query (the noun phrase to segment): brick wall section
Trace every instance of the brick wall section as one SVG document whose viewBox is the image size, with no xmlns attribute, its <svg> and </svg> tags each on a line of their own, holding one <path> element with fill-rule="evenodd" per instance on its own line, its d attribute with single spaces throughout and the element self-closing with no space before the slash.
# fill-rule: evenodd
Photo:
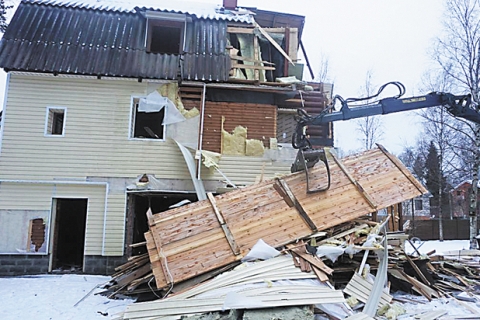
<svg viewBox="0 0 480 320">
<path fill-rule="evenodd" d="M 85 268 L 84 273 L 88 274 L 107 275 L 112 275 L 115 271 L 114 269 L 127 261 L 126 257 L 122 256 L 118 257 L 119 256 L 104 256 L 88 255 L 84 256 L 84 260 Z"/>
<path fill-rule="evenodd" d="M 0 255 L 0 276 L 12 276 L 25 275 L 44 274 L 48 272 L 48 267 L 49 259 L 47 255 Z"/>
</svg>

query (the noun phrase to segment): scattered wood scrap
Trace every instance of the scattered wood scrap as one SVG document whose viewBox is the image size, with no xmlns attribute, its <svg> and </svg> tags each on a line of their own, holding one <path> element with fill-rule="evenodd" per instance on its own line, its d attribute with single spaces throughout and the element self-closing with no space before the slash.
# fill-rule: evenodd
<svg viewBox="0 0 480 320">
<path fill-rule="evenodd" d="M 397 230 L 380 232 L 380 224 L 376 221 L 377 211 L 427 192 L 394 156 L 380 148 L 340 160 L 336 159 L 331 165 L 332 185 L 328 191 L 310 194 L 305 193 L 306 175 L 301 172 L 216 196 L 210 194 L 207 200 L 155 214 L 148 212 L 149 230 L 145 235 L 146 242 L 134 246 L 146 246 L 148 253 L 133 257 L 117 269 L 105 291 L 111 298 L 121 294 L 133 295 L 151 292 L 159 299 L 130 305 L 123 315 L 123 319 L 179 319 L 186 316 L 231 309 L 250 309 L 271 307 L 314 305 L 313 311 L 319 313 L 321 304 L 334 303 L 344 312 L 343 319 L 372 319 L 361 311 L 361 305 L 368 302 L 374 288 L 373 279 L 385 279 L 388 273 L 388 286 L 384 286 L 377 308 L 388 309 L 394 304 L 390 293 L 399 290 L 423 296 L 428 300 L 453 295 L 458 292 L 473 293 L 480 284 L 480 264 L 474 251 L 450 252 L 438 257 L 433 250 L 428 255 L 406 254 L 404 244 L 409 235 Z M 260 239 L 269 244 L 280 256 L 238 266 L 240 262 Z M 309 170 L 309 177 L 313 189 L 325 183 L 326 170 L 322 165 Z M 384 262 L 379 266 L 377 253 L 385 256 L 388 251 L 388 272 Z M 418 315 L 419 318 L 439 317 L 437 313 Z M 305 280 L 315 282 L 315 286 L 304 284 Z M 321 310 L 323 315 L 329 311 Z"/>
</svg>

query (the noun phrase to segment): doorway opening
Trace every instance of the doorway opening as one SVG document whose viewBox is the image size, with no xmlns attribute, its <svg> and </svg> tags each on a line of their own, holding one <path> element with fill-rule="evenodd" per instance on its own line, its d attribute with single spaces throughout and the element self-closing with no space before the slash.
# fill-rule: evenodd
<svg viewBox="0 0 480 320">
<path fill-rule="evenodd" d="M 75 199 L 53 198 L 53 210 L 52 219 L 54 222 L 54 230 L 53 230 L 50 271 L 53 272 L 65 272 L 74 273 L 83 271 L 84 255 L 85 235 L 87 212 L 88 199 Z"/>
<path fill-rule="evenodd" d="M 146 213 L 149 207 L 152 209 L 153 214 L 169 210 L 171 206 L 184 204 L 197 201 L 197 197 L 195 193 L 161 193 L 163 194 L 143 192 L 141 193 L 132 193 L 128 194 L 128 209 L 127 236 L 126 234 L 127 241 L 126 252 L 128 257 L 147 253 L 146 246 L 136 246 L 132 247 L 129 245 L 141 243 L 145 241 L 144 233 L 148 231 L 149 227 Z"/>
</svg>

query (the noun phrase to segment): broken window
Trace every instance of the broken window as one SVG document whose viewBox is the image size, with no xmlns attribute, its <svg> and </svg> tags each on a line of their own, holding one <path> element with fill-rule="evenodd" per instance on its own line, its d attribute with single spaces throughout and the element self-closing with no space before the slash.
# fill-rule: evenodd
<svg viewBox="0 0 480 320">
<path fill-rule="evenodd" d="M 163 124 L 165 113 L 166 108 L 162 108 L 156 112 L 147 112 L 139 111 L 140 98 L 133 98 L 132 115 L 132 125 L 131 136 L 132 138 L 151 139 L 164 139 L 164 134 L 165 128 Z"/>
<path fill-rule="evenodd" d="M 58 107 L 48 107 L 47 110 L 46 124 L 45 135 L 55 135 L 64 136 L 64 130 L 66 114 L 66 108 Z"/>
<path fill-rule="evenodd" d="M 146 48 L 148 53 L 173 54 L 181 54 L 183 50 L 183 38 L 185 26 L 187 19 L 185 15 L 181 14 L 177 14 L 154 12 L 147 12 L 147 35 Z"/>
</svg>

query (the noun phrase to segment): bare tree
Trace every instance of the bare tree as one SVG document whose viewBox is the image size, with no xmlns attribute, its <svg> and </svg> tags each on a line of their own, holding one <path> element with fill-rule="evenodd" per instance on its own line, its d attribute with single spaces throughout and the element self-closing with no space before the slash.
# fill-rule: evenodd
<svg viewBox="0 0 480 320">
<path fill-rule="evenodd" d="M 375 145 L 375 143 L 379 142 L 383 136 L 383 122 L 379 116 L 367 116 L 356 121 L 356 129 L 360 134 L 357 140 L 361 141 L 365 150 L 372 149 Z M 362 97 L 369 97 L 375 94 L 377 87 L 372 83 L 373 71 L 368 69 L 366 76 L 364 86 L 361 87 L 361 93 Z M 371 100 L 366 100 L 366 103 L 371 103 Z"/>
<path fill-rule="evenodd" d="M 331 79 L 330 74 L 330 72 L 329 57 L 323 54 L 321 54 L 320 59 L 320 65 L 317 80 L 322 83 L 333 83 L 333 79 Z"/>
<path fill-rule="evenodd" d="M 472 98 L 478 110 L 478 104 L 480 100 L 480 56 L 480 0 L 445 0 L 445 16 L 443 20 L 444 30 L 444 35 L 436 40 L 434 51 L 434 58 L 441 70 L 448 78 L 452 79 L 457 87 L 472 94 Z M 470 149 L 474 157 L 473 170 L 472 174 L 473 186 L 470 209 L 470 248 L 477 248 L 477 243 L 475 238 L 477 234 L 477 218 L 478 170 L 480 167 L 480 125 L 473 125 L 469 123 L 464 123 L 470 130 L 470 132 L 465 131 L 465 136 L 473 138 L 473 142 Z"/>
</svg>

